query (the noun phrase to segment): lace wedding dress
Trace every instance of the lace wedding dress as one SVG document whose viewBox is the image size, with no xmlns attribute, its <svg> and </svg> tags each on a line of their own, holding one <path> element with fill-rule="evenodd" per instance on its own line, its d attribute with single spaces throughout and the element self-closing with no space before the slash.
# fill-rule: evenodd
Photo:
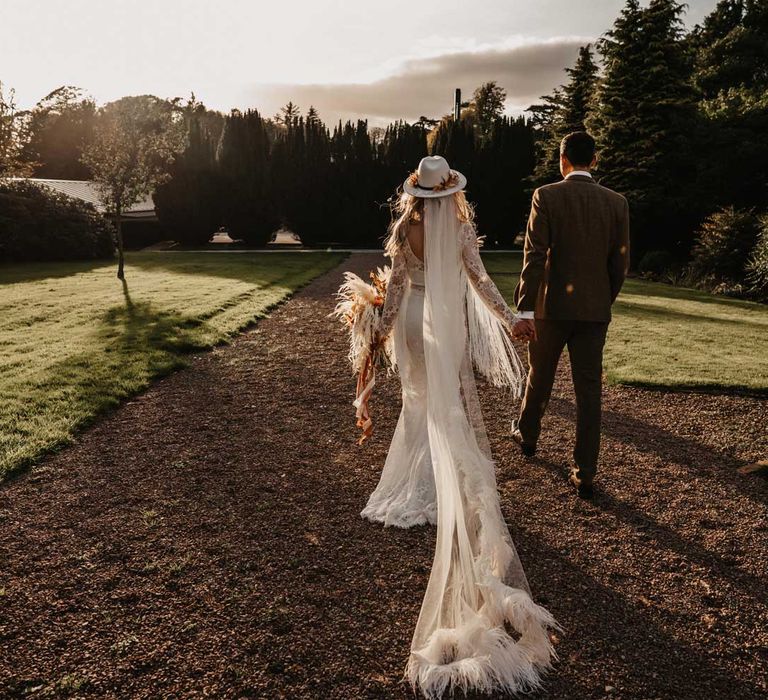
<svg viewBox="0 0 768 700">
<path fill-rule="evenodd" d="M 395 337 L 395 343 L 406 346 L 407 352 L 394 353 L 402 359 L 407 355 L 408 362 L 399 361 L 399 371 L 402 389 L 402 408 L 379 484 L 360 515 L 372 521 L 404 528 L 427 523 L 436 524 L 437 514 L 435 483 L 431 460 L 427 427 L 427 381 L 422 330 L 425 289 L 424 265 L 413 253 L 406 239 L 400 254 L 393 261 L 379 332 L 384 337 L 389 335 L 401 309 L 403 323 L 404 337 Z"/>
<path fill-rule="evenodd" d="M 395 344 L 405 345 L 407 352 L 396 352 L 402 389 L 402 408 L 379 484 L 361 514 L 364 518 L 390 526 L 406 528 L 427 523 L 436 524 L 436 495 L 427 428 L 427 382 L 423 336 L 425 281 L 424 264 L 413 252 L 406 237 L 400 254 L 394 258 L 379 332 L 383 338 L 390 334 L 402 310 L 401 332 L 395 336 Z M 484 302 L 505 325 L 511 326 L 515 316 L 486 272 L 479 251 L 479 242 L 472 225 L 464 225 L 460 230 L 460 249 L 465 273 Z"/>
<path fill-rule="evenodd" d="M 402 385 L 402 409 L 380 480 L 361 515 L 369 520 L 405 528 L 428 523 L 437 525 L 437 538 L 432 570 L 414 635 L 406 673 L 413 686 L 432 699 L 455 689 L 518 692 L 538 687 L 541 673 L 554 657 L 547 630 L 557 626 L 550 614 L 532 601 L 528 584 L 500 509 L 494 467 L 478 401 L 473 368 L 496 386 L 509 386 L 519 395 L 524 372 L 505 329 L 515 318 L 485 270 L 473 226 L 459 223 L 450 197 L 425 201 L 425 254 L 423 263 L 415 256 L 406 239 L 394 259 L 380 326 L 382 336 L 393 334 L 395 361 Z"/>
</svg>

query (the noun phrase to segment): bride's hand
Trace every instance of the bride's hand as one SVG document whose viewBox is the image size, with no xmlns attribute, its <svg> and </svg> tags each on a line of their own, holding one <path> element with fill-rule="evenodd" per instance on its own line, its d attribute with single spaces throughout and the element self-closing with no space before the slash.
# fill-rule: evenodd
<svg viewBox="0 0 768 700">
<path fill-rule="evenodd" d="M 527 342 L 537 339 L 535 321 L 531 319 L 517 317 L 514 322 L 510 330 L 513 338 Z"/>
</svg>

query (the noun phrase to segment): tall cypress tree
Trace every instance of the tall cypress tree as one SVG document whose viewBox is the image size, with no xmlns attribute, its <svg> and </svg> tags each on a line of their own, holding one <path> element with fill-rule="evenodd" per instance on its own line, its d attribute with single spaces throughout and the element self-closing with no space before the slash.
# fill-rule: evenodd
<svg viewBox="0 0 768 700">
<path fill-rule="evenodd" d="M 534 184 L 539 185 L 553 182 L 560 178 L 559 165 L 559 146 L 563 136 L 575 131 L 583 131 L 595 98 L 598 79 L 598 68 L 594 60 L 591 44 L 580 48 L 578 57 L 573 67 L 565 69 L 569 79 L 567 83 L 556 90 L 553 95 L 544 97 L 544 104 L 531 107 L 529 111 L 538 113 L 537 123 L 540 134 L 538 145 L 538 161 L 533 177 Z"/>
<path fill-rule="evenodd" d="M 311 107 L 305 119 L 300 118 L 289 125 L 275 144 L 272 160 L 274 199 L 280 203 L 282 223 L 299 235 L 303 243 L 310 246 L 334 241 L 334 229 L 333 194 L 329 191 L 332 169 L 329 133 L 315 109 Z"/>
<path fill-rule="evenodd" d="M 424 127 L 418 124 L 411 125 L 403 121 L 398 121 L 387 127 L 378 149 L 378 158 L 387 170 L 389 175 L 393 178 L 400 178 L 404 180 L 408 173 L 413 170 L 421 159 L 427 155 L 427 132 Z"/>
<path fill-rule="evenodd" d="M 486 246 L 511 246 L 522 229 L 530 202 L 527 192 L 527 180 L 535 163 L 534 131 L 530 123 L 522 117 L 514 118 L 504 117 L 494 121 L 486 140 L 475 153 L 469 184 L 469 194 L 476 207 L 478 231 L 486 237 Z"/>
<path fill-rule="evenodd" d="M 475 132 L 471 123 L 461 120 L 457 121 L 449 117 L 442 120 L 436 128 L 433 136 L 430 150 L 432 155 L 442 155 L 455 168 L 470 176 L 476 148 L 476 141 Z"/>
<path fill-rule="evenodd" d="M 376 151 L 371 141 L 366 120 L 359 120 L 355 123 L 339 124 L 331 139 L 331 149 L 333 162 L 332 179 L 329 184 L 336 213 L 334 224 L 337 241 L 349 244 L 372 246 L 379 244 L 385 232 L 386 219 L 382 212 L 389 193 L 382 189 L 381 164 L 375 157 Z"/>
<path fill-rule="evenodd" d="M 569 82 L 563 86 L 563 104 L 559 114 L 562 125 L 562 130 L 566 133 L 585 130 L 585 124 L 589 115 L 597 86 L 598 68 L 595 62 L 591 45 L 587 44 L 579 49 L 578 57 L 573 68 L 565 68 L 569 78 Z"/>
<path fill-rule="evenodd" d="M 694 145 L 690 137 L 696 126 L 695 100 L 691 80 L 692 68 L 687 44 L 683 39 L 682 13 L 684 6 L 673 0 L 652 0 L 647 8 L 641 8 L 637 0 L 629 0 L 613 28 L 598 45 L 605 67 L 594 111 L 586 124 L 598 140 L 600 151 L 598 173 L 604 183 L 628 197 L 632 216 L 634 260 L 639 260 L 643 253 L 655 249 L 665 249 L 683 257 L 690 247 L 695 216 L 690 190 L 694 176 Z"/>
<path fill-rule="evenodd" d="M 221 120 L 221 115 L 210 113 L 201 105 L 191 102 L 183 109 L 187 130 L 187 148 L 175 160 L 171 167 L 169 180 L 159 186 L 154 197 L 158 218 L 166 233 L 179 242 L 195 245 L 204 244 L 222 223 L 222 194 L 220 190 L 215 155 L 216 148 L 208 124 Z"/>
<path fill-rule="evenodd" d="M 263 245 L 268 242 L 279 222 L 276 204 L 270 185 L 269 155 L 270 147 L 264 122 L 259 113 L 253 109 L 242 113 L 234 110 L 226 120 L 217 151 L 217 163 L 222 185 L 222 201 L 224 222 L 234 237 L 242 238 L 251 245 Z"/>
<path fill-rule="evenodd" d="M 366 121 L 339 123 L 331 134 L 313 107 L 304 118 L 289 108 L 279 124 L 262 120 L 258 113 L 233 111 L 228 117 L 220 117 L 224 129 L 209 128 L 210 112 L 196 111 L 189 127 L 189 148 L 176 162 L 173 179 L 158 192 L 160 214 L 179 240 L 202 243 L 220 222 L 227 225 L 232 234 L 258 246 L 265 243 L 281 223 L 297 233 L 306 245 L 378 246 L 382 241 L 389 218 L 388 200 L 407 175 L 430 150 L 427 136 L 433 120 L 422 119 L 414 125 L 396 121 L 374 139 Z M 455 123 L 448 118 L 434 131 L 432 147 L 469 176 L 471 198 L 477 203 L 480 232 L 487 235 L 489 245 L 512 242 L 527 207 L 523 183 L 533 167 L 533 127 L 526 119 L 496 118 L 482 140 L 469 119 Z M 212 169 L 215 183 L 202 192 L 204 178 Z M 213 135 L 221 131 L 214 157 Z"/>
<path fill-rule="evenodd" d="M 702 151 L 707 156 L 701 159 L 700 176 L 696 189 L 699 197 L 702 214 L 710 214 L 717 206 L 764 207 L 768 172 L 768 0 L 722 0 L 705 20 L 692 34 L 691 42 L 696 53 L 695 83 L 702 95 L 700 111 L 703 118 Z"/>
</svg>

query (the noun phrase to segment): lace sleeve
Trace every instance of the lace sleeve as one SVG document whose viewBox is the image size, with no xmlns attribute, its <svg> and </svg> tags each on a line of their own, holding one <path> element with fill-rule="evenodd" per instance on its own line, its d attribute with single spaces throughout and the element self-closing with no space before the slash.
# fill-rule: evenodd
<svg viewBox="0 0 768 700">
<path fill-rule="evenodd" d="M 407 268 L 405 258 L 402 250 L 394 258 L 392 262 L 392 271 L 388 282 L 386 296 L 379 325 L 379 335 L 382 339 L 387 337 L 390 333 L 394 325 L 408 281 L 407 276 Z"/>
<path fill-rule="evenodd" d="M 493 314 L 509 327 L 514 322 L 516 317 L 514 312 L 508 306 L 495 284 L 487 274 L 479 252 L 479 243 L 474 229 L 470 225 L 466 225 L 462 228 L 461 237 L 462 259 L 468 278 L 479 295 Z"/>
</svg>

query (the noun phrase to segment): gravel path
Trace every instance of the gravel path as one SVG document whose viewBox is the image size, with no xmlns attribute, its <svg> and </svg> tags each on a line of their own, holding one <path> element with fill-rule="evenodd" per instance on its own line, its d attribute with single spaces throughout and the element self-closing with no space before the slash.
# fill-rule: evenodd
<svg viewBox="0 0 768 700">
<path fill-rule="evenodd" d="M 190 367 L 163 380 L 83 433 L 78 442 L 0 489 L 0 697 L 186 698 L 410 698 L 401 677 L 432 557 L 433 529 L 384 530 L 357 517 L 379 475 L 399 407 L 397 379 L 381 382 L 373 404 L 376 432 L 368 445 L 357 448 L 344 339 L 327 316 L 344 268 L 363 272 L 379 261 L 375 255 L 358 255 L 310 285 L 233 344 L 194 358 Z M 573 434 L 574 407 L 571 388 L 562 374 L 550 407 L 538 458 L 523 462 L 507 435 L 517 406 L 496 391 L 480 388 L 496 458 L 503 509 L 538 601 L 547 606 L 566 629 L 555 642 L 561 659 L 538 698 L 728 699 L 763 698 L 768 691 L 768 630 L 765 478 L 738 474 L 736 468 L 768 454 L 766 400 L 609 387 L 606 393 L 605 434 L 599 492 L 593 504 L 577 500 L 565 483 Z"/>
</svg>

